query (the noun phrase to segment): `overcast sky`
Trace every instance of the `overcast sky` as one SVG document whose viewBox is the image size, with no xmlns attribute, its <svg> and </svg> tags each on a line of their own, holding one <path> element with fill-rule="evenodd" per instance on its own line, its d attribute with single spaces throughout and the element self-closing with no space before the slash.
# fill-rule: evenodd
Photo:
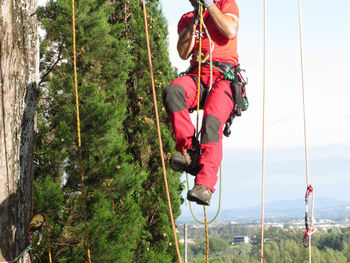
<svg viewBox="0 0 350 263">
<path fill-rule="evenodd" d="M 327 197 L 350 201 L 350 195 L 348 189 L 350 185 L 350 55 L 350 0 L 338 0 L 331 3 L 329 0 L 302 0 L 305 93 L 307 130 L 309 152 L 310 182 L 314 186 L 316 197 Z M 267 73 L 265 130 L 266 160 L 265 185 L 266 201 L 303 199 L 306 187 L 304 150 L 300 60 L 298 24 L 298 0 L 269 0 L 267 4 L 267 50 L 268 62 Z M 263 54 L 263 0 L 237 0 L 240 10 L 240 23 L 238 37 L 238 49 L 241 67 L 247 70 L 249 81 L 247 89 L 250 105 L 249 109 L 240 118 L 236 118 L 232 127 L 232 135 L 224 140 L 223 181 L 223 209 L 260 204 L 261 183 L 262 94 Z M 169 52 L 173 66 L 185 71 L 189 64 L 179 58 L 176 51 L 177 31 L 177 22 L 182 14 L 192 10 L 188 0 L 161 0 L 164 14 L 168 21 L 169 35 Z M 218 190 L 209 209 L 215 210 L 218 197 Z M 38 0 L 42 5 L 46 0 Z"/>
</svg>

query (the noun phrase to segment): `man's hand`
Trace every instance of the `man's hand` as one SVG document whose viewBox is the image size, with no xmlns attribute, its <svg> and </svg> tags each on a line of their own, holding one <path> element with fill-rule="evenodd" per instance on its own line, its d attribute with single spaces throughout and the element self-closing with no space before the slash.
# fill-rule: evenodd
<svg viewBox="0 0 350 263">
<path fill-rule="evenodd" d="M 205 7 L 207 7 L 208 8 L 214 5 L 214 0 L 201 0 L 199 1 L 205 5 Z"/>
<path fill-rule="evenodd" d="M 198 25 L 200 21 L 200 12 L 199 3 L 197 2 L 194 7 L 194 16 L 191 21 L 193 24 Z"/>
</svg>

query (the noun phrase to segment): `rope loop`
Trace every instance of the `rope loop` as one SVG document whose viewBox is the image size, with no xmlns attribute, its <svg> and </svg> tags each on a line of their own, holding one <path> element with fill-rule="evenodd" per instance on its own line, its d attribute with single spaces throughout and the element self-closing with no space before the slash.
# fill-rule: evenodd
<svg viewBox="0 0 350 263">
<path fill-rule="evenodd" d="M 200 220 L 194 213 L 193 209 L 192 208 L 191 202 L 189 202 L 189 205 L 192 216 L 198 223 L 203 224 L 210 224 L 214 222 L 218 217 L 220 213 L 221 209 L 222 193 L 222 163 L 220 166 L 220 178 L 219 195 L 219 200 L 218 209 L 214 217 L 210 220 L 205 219 L 205 221 Z M 189 177 L 187 173 L 186 174 L 186 179 L 187 187 L 189 190 Z"/>
</svg>

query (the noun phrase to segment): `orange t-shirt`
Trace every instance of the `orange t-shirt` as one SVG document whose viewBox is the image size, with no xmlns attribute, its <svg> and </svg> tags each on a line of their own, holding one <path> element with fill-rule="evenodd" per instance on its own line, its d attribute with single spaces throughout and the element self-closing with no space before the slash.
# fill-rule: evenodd
<svg viewBox="0 0 350 263">
<path fill-rule="evenodd" d="M 229 39 L 220 32 L 217 28 L 209 13 L 207 9 L 203 14 L 203 19 L 206 26 L 208 30 L 210 36 L 214 44 L 214 49 L 212 55 L 213 61 L 225 62 L 233 64 L 238 66 L 237 41 L 237 36 L 233 39 Z M 220 9 L 223 14 L 232 14 L 239 17 L 239 10 L 235 0 L 217 0 L 213 2 L 215 2 L 216 6 Z M 189 25 L 194 15 L 193 11 L 183 15 L 180 20 L 178 24 L 178 35 Z M 209 56 L 210 46 L 208 36 L 203 28 L 202 39 L 202 52 L 205 57 Z M 199 26 L 198 24 L 196 32 L 195 44 L 192 52 L 191 65 L 196 61 L 199 42 Z"/>
</svg>

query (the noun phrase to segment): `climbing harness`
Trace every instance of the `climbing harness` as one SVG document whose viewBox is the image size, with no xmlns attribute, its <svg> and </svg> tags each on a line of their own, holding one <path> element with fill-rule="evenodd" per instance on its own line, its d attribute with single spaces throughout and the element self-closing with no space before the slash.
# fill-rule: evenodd
<svg viewBox="0 0 350 263">
<path fill-rule="evenodd" d="M 173 217 L 170 195 L 167 179 L 165 163 L 163 156 L 164 156 L 163 149 L 161 133 L 160 128 L 160 124 L 159 120 L 157 102 L 155 86 L 152 65 L 151 51 L 150 47 L 148 30 L 147 15 L 146 9 L 145 0 L 143 0 L 143 5 L 144 21 L 146 38 L 148 55 L 149 65 L 152 85 L 152 89 L 153 97 L 157 128 L 159 144 L 160 152 L 161 159 L 165 186 L 166 190 L 167 198 L 168 202 L 169 214 L 171 222 L 174 238 L 179 263 L 182 263 L 182 260 L 178 243 L 176 230 L 175 223 Z"/>
<path fill-rule="evenodd" d="M 223 134 L 227 137 L 229 137 L 231 133 L 230 127 L 232 124 L 234 118 L 242 115 L 242 111 L 247 111 L 249 104 L 246 92 L 246 85 L 248 84 L 248 80 L 243 74 L 244 70 L 240 68 L 240 65 L 234 66 L 228 63 L 214 61 L 212 66 L 220 72 L 225 75 L 225 80 L 229 80 L 231 84 L 231 88 L 233 97 L 228 94 L 233 101 L 234 107 L 228 119 L 225 124 Z"/>
<path fill-rule="evenodd" d="M 212 78 L 212 70 L 213 68 L 223 74 L 226 80 L 230 81 L 233 98 L 230 94 L 226 93 L 232 100 L 234 104 L 234 107 L 231 113 L 224 126 L 223 134 L 227 137 L 231 136 L 231 132 L 230 128 L 232 124 L 235 117 L 240 117 L 242 114 L 242 112 L 247 110 L 249 106 L 249 102 L 247 96 L 246 90 L 246 86 L 248 83 L 248 79 L 245 75 L 245 70 L 240 68 L 240 65 L 235 66 L 229 63 L 214 61 L 210 63 L 208 62 L 200 63 L 206 65 L 210 65 L 211 75 L 211 80 Z M 196 64 L 192 65 L 184 72 L 180 73 L 180 77 L 190 72 L 197 67 L 199 72 L 199 65 L 198 60 Z M 198 85 L 200 90 L 200 83 L 198 80 L 199 78 L 193 78 Z M 208 93 L 209 93 L 212 85 L 212 79 L 209 86 Z M 204 101 L 208 94 L 203 94 Z M 201 106 L 203 103 L 202 100 L 198 100 L 202 103 L 196 104 Z M 193 108 L 188 111 L 193 112 Z M 197 132 L 197 137 L 199 134 Z M 198 131 L 198 125 L 197 128 Z"/>
<path fill-rule="evenodd" d="M 78 141 L 79 157 L 79 168 L 81 180 L 82 205 L 84 217 L 85 244 L 86 249 L 88 258 L 88 262 L 91 263 L 91 258 L 90 253 L 88 233 L 87 219 L 86 204 L 86 199 L 84 179 L 83 169 L 82 154 L 81 140 L 80 129 L 80 125 L 79 102 L 78 90 L 77 77 L 77 66 L 76 45 L 75 22 L 75 4 L 74 0 L 72 0 L 72 25 L 73 39 L 73 43 L 74 77 L 75 96 L 76 102 L 76 108 L 77 130 Z"/>
</svg>

